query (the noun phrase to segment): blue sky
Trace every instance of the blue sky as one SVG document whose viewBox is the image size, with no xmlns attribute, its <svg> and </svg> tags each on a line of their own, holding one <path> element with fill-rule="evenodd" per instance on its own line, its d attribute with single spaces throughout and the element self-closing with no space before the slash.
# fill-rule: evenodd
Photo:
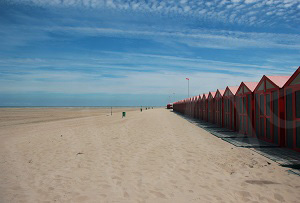
<svg viewBox="0 0 300 203">
<path fill-rule="evenodd" d="M 164 105 L 171 100 L 177 100 L 187 97 L 187 84 L 186 77 L 190 77 L 190 95 L 196 95 L 224 88 L 228 85 L 239 85 L 241 81 L 258 81 L 262 75 L 291 75 L 300 64 L 300 0 L 221 0 L 209 1 L 183 0 L 179 1 L 139 0 L 1 0 L 0 7 L 0 106 L 72 105 Z"/>
</svg>

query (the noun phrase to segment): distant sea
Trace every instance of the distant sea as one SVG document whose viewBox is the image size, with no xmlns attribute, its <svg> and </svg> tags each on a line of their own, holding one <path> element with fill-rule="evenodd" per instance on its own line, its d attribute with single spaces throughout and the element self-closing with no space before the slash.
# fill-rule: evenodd
<svg viewBox="0 0 300 203">
<path fill-rule="evenodd" d="M 160 106 L 0 106 L 0 108 L 112 108 L 110 107 L 115 108 L 135 108 L 146 107 L 144 108 L 149 107 L 162 107 Z"/>
</svg>

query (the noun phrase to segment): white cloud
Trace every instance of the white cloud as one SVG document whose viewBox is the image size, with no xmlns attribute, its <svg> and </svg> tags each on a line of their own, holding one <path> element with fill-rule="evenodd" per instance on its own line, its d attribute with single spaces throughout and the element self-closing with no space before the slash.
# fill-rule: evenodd
<svg viewBox="0 0 300 203">
<path fill-rule="evenodd" d="M 204 2 L 193 0 L 189 1 L 185 0 L 177 1 L 164 1 L 154 0 L 150 1 L 118 0 L 68 0 L 64 1 L 56 0 L 11 0 L 11 2 L 18 3 L 34 4 L 45 7 L 49 6 L 70 7 L 84 7 L 98 9 L 96 8 L 104 9 L 102 8 L 132 10 L 138 12 L 153 12 L 176 15 L 186 15 L 208 19 L 215 21 L 225 22 L 229 21 L 232 23 L 247 24 L 248 20 L 243 20 L 246 13 L 252 12 L 256 12 L 257 18 L 266 24 L 271 24 L 279 20 L 288 21 L 284 19 L 289 19 L 289 22 L 294 21 L 300 24 L 300 17 L 297 15 L 299 7 L 299 0 L 244 0 L 246 1 L 238 0 L 228 0 Z M 285 10 L 279 12 L 283 15 L 277 15 L 277 19 L 269 19 L 269 15 L 265 13 L 271 12 L 278 13 L 280 8 Z M 231 17 L 234 12 L 238 18 L 234 19 Z M 204 9 L 209 9 L 209 16 L 208 12 L 204 12 Z M 221 10 L 223 14 L 219 14 Z M 288 13 L 292 12 L 292 14 Z"/>
<path fill-rule="evenodd" d="M 248 4 L 254 3 L 258 1 L 259 0 L 245 0 L 245 3 Z"/>
<path fill-rule="evenodd" d="M 122 29 L 86 27 L 63 27 L 59 26 L 57 27 L 48 27 L 44 29 L 47 31 L 58 31 L 68 33 L 72 36 L 80 35 L 87 36 L 118 36 L 132 38 L 143 38 L 155 40 L 160 40 L 166 39 L 175 41 L 181 43 L 185 43 L 190 46 L 195 47 L 217 48 L 222 49 L 236 49 L 253 47 L 258 48 L 274 48 L 295 49 L 300 50 L 300 35 L 294 34 L 282 34 L 268 33 L 244 32 L 220 30 L 209 30 L 205 29 L 189 30 L 151 30 L 140 28 L 140 30 Z M 248 23 L 255 23 L 257 19 L 254 15 L 248 19 Z"/>
</svg>

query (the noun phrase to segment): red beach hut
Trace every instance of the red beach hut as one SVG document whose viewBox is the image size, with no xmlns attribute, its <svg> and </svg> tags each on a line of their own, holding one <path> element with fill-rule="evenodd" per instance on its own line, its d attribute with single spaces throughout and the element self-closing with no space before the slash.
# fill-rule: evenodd
<svg viewBox="0 0 300 203">
<path fill-rule="evenodd" d="M 232 130 L 236 130 L 236 108 L 235 95 L 239 87 L 240 86 L 227 86 L 225 90 L 223 98 L 224 106 L 224 127 L 225 127 Z"/>
<path fill-rule="evenodd" d="M 202 111 L 202 116 L 204 121 L 208 121 L 208 107 L 207 103 L 208 99 L 208 94 L 203 94 L 202 99 L 202 108 L 203 106 Z"/>
<path fill-rule="evenodd" d="M 284 119 L 284 99 L 283 95 L 284 91 L 281 89 L 291 76 L 266 76 L 264 75 L 257 86 L 254 91 L 255 97 L 255 126 L 256 136 L 260 139 L 277 144 L 281 146 L 285 145 L 284 131 L 282 130 L 280 121 Z"/>
<path fill-rule="evenodd" d="M 200 108 L 199 111 L 199 119 L 202 120 L 203 120 L 203 109 L 204 107 L 203 102 L 204 104 L 203 100 L 203 96 L 204 95 L 200 96 L 199 103 Z"/>
<path fill-rule="evenodd" d="M 237 100 L 237 118 L 238 122 L 237 123 L 239 131 L 239 133 L 250 136 L 255 135 L 251 133 L 254 131 L 253 130 L 254 116 L 254 96 L 253 92 L 256 87 L 258 84 L 258 82 L 242 82 L 239 87 L 236 94 Z"/>
<path fill-rule="evenodd" d="M 216 124 L 222 127 L 223 127 L 223 115 L 224 117 L 223 109 L 224 105 L 223 107 L 223 97 L 225 90 L 220 90 L 218 89 L 215 96 L 215 120 Z"/>
<path fill-rule="evenodd" d="M 194 118 L 195 118 L 195 114 L 196 102 L 196 96 L 194 96 L 193 98 L 192 96 L 191 107 L 191 117 Z"/>
<path fill-rule="evenodd" d="M 195 102 L 194 117 L 194 118 L 199 119 L 200 105 L 201 96 L 199 95 L 197 96 L 196 97 Z"/>
<path fill-rule="evenodd" d="M 284 126 L 285 126 L 286 139 L 285 139 L 287 147 L 295 150 L 300 152 L 300 67 L 299 67 L 290 78 L 284 86 L 285 108 L 285 122 Z"/>
<path fill-rule="evenodd" d="M 212 123 L 214 123 L 215 106 L 214 105 L 215 100 L 214 99 L 216 92 L 209 92 L 208 99 L 208 121 Z"/>
</svg>

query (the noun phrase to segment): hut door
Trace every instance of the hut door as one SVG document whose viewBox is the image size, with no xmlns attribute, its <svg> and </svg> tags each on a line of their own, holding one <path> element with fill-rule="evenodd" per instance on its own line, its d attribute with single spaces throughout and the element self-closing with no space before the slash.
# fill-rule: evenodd
<svg viewBox="0 0 300 203">
<path fill-rule="evenodd" d="M 264 94 L 260 94 L 259 97 L 259 106 L 258 104 L 259 108 L 259 137 L 261 138 L 265 138 L 265 119 L 263 118 L 265 118 L 264 114 L 265 116 L 265 105 L 263 104 L 265 104 L 264 100 L 265 102 Z"/>
<path fill-rule="evenodd" d="M 293 136 L 293 101 L 292 89 L 287 89 L 286 94 L 286 144 L 288 148 L 293 148 L 294 143 Z"/>
<path fill-rule="evenodd" d="M 238 106 L 239 110 L 239 132 L 243 134 L 246 134 L 247 128 L 247 119 L 246 102 L 246 96 L 244 95 L 240 97 L 239 98 L 239 102 L 238 100 L 239 104 Z"/>
<path fill-rule="evenodd" d="M 293 88 L 295 89 L 290 88 L 286 90 L 286 141 L 287 147 L 295 149 L 300 152 L 300 87 Z"/>
<path fill-rule="evenodd" d="M 300 90 L 299 85 L 295 92 L 295 97 L 293 106 L 295 109 L 295 119 L 294 124 L 295 128 L 294 133 L 294 140 L 296 147 L 295 145 L 296 150 L 300 151 Z"/>
<path fill-rule="evenodd" d="M 268 92 L 265 96 L 266 107 L 265 116 L 265 121 L 266 137 L 265 137 L 268 141 L 272 141 L 273 137 L 272 135 L 273 133 L 271 129 L 272 129 L 271 118 L 272 113 L 271 112 L 272 107 L 271 104 L 271 94 L 269 93 Z"/>
<path fill-rule="evenodd" d="M 224 126 L 228 128 L 229 128 L 229 121 L 228 108 L 229 110 L 228 100 L 226 97 L 224 100 Z"/>
</svg>

